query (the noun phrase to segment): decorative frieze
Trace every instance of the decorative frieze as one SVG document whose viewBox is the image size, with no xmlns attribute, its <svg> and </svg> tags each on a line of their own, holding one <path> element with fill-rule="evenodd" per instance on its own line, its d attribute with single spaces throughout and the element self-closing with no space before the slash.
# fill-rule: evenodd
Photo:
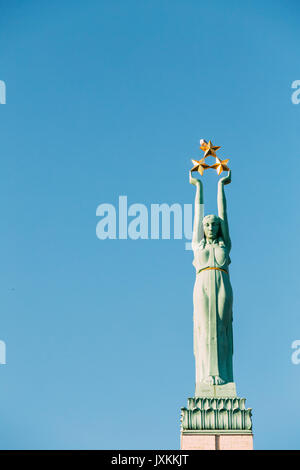
<svg viewBox="0 0 300 470">
<path fill-rule="evenodd" d="M 246 430 L 248 431 L 252 429 L 252 422 L 251 418 L 252 412 L 251 408 L 245 409 L 245 398 L 201 398 L 195 397 L 188 399 L 188 407 L 181 409 L 181 431 L 192 430 Z"/>
</svg>

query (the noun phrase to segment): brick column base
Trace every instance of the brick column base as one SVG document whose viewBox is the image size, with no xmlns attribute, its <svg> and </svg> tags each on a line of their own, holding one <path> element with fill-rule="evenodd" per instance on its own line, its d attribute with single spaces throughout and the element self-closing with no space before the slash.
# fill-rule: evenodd
<svg viewBox="0 0 300 470">
<path fill-rule="evenodd" d="M 253 450 L 253 433 L 237 433 L 239 432 L 233 433 L 228 432 L 226 433 L 203 433 L 190 433 L 187 431 L 181 434 L 181 449 L 184 450 Z"/>
</svg>

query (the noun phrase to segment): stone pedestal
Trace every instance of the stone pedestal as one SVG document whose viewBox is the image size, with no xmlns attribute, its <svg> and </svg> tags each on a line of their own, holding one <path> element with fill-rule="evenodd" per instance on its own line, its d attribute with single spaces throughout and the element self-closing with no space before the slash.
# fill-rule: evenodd
<svg viewBox="0 0 300 470">
<path fill-rule="evenodd" d="M 252 419 L 251 421 L 252 410 L 245 407 L 245 398 L 240 398 L 236 396 L 235 383 L 219 386 L 212 386 L 198 387 L 196 390 L 198 396 L 188 399 L 188 407 L 181 409 L 181 450 L 253 450 Z"/>
<path fill-rule="evenodd" d="M 251 433 L 240 432 L 234 433 L 230 432 L 226 433 L 222 432 L 218 433 L 216 431 L 210 435 L 208 432 L 199 433 L 195 432 L 193 433 L 188 431 L 184 432 L 181 432 L 181 443 L 180 448 L 183 450 L 253 450 L 253 434 Z"/>
</svg>

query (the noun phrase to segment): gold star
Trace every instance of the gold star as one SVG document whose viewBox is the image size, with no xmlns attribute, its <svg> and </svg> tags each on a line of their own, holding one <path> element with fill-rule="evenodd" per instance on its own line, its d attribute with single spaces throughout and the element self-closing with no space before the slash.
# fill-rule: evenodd
<svg viewBox="0 0 300 470">
<path fill-rule="evenodd" d="M 205 151 L 204 156 L 205 158 L 210 155 L 214 157 L 216 157 L 216 151 L 222 147 L 218 146 L 213 146 L 212 142 L 210 140 L 207 145 L 206 143 L 206 147 L 205 149 L 201 147 L 200 148 Z"/>
<path fill-rule="evenodd" d="M 215 157 L 217 161 L 215 164 L 210 166 L 210 168 L 216 169 L 216 170 L 219 176 L 222 172 L 223 171 L 229 171 L 229 166 L 228 168 L 227 164 L 229 160 L 230 159 L 222 160 L 221 160 L 217 157 Z"/>
<path fill-rule="evenodd" d="M 205 158 L 200 159 L 202 160 L 198 160 L 200 161 L 192 160 L 194 166 L 191 170 L 191 172 L 198 171 L 202 176 L 204 171 L 204 170 L 210 168 L 210 166 L 206 164 L 205 163 Z"/>
<path fill-rule="evenodd" d="M 200 142 L 200 149 L 204 151 L 208 150 L 207 149 L 208 144 L 205 139 L 201 139 Z"/>
</svg>

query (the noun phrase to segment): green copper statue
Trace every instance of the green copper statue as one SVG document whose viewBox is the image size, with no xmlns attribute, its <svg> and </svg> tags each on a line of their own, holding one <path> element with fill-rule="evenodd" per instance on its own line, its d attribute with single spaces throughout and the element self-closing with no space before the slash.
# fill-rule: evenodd
<svg viewBox="0 0 300 470">
<path fill-rule="evenodd" d="M 188 399 L 188 406 L 181 408 L 181 449 L 212 449 L 206 438 L 215 439 L 215 448 L 226 448 L 219 445 L 225 435 L 232 449 L 240 445 L 235 439 L 236 432 L 249 449 L 253 449 L 252 434 L 252 409 L 245 407 L 245 399 L 237 396 L 232 367 L 233 350 L 232 313 L 233 296 L 229 273 L 231 243 L 227 215 L 225 188 L 231 181 L 231 172 L 227 164 L 229 160 L 222 160 L 215 154 L 220 147 L 201 139 L 199 148 L 204 151 L 204 157 L 199 160 L 192 160 L 194 165 L 190 173 L 190 183 L 196 187 L 195 208 L 192 244 L 194 256 L 193 263 L 196 269 L 196 277 L 193 296 L 194 308 L 194 350 L 196 370 L 196 387 L 194 397 Z M 204 215 L 203 185 L 201 180 L 192 177 L 192 172 L 198 172 L 202 176 L 205 170 L 214 168 L 219 176 L 225 170 L 228 175 L 219 179 L 217 200 L 218 206 L 218 215 Z M 205 159 L 210 156 L 217 160 L 213 165 L 208 165 Z"/>
<path fill-rule="evenodd" d="M 190 183 L 196 186 L 195 208 L 192 246 L 194 257 L 193 265 L 196 269 L 196 278 L 193 297 L 194 307 L 194 350 L 196 369 L 196 397 L 202 385 L 222 385 L 233 381 L 232 359 L 233 351 L 232 318 L 232 307 L 233 297 L 228 268 L 230 261 L 229 255 L 231 247 L 229 232 L 224 186 L 231 182 L 231 172 L 228 170 L 228 175 L 218 181 L 218 215 L 203 215 L 203 185 L 201 181 L 192 177 L 190 172 Z"/>
</svg>

